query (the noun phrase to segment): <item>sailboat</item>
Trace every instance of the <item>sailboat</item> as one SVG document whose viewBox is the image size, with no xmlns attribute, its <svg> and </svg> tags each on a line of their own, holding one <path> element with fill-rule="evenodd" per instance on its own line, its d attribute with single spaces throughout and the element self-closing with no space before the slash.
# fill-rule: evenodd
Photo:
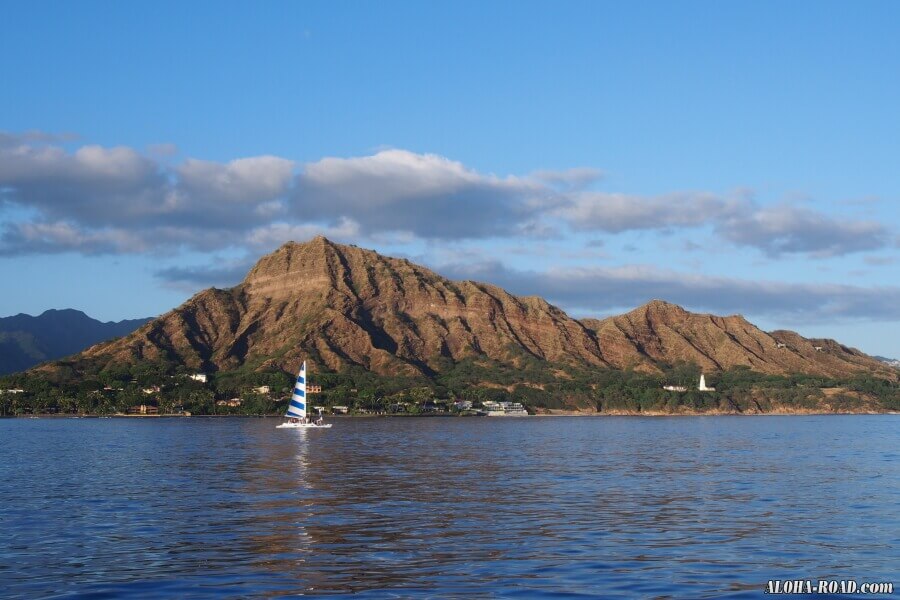
<svg viewBox="0 0 900 600">
<path fill-rule="evenodd" d="M 301 366 L 287 411 L 285 415 L 286 421 L 278 425 L 277 428 L 329 428 L 333 425 L 324 423 L 320 410 L 319 418 L 314 422 L 307 418 L 306 377 L 306 362 L 304 361 Z"/>
</svg>

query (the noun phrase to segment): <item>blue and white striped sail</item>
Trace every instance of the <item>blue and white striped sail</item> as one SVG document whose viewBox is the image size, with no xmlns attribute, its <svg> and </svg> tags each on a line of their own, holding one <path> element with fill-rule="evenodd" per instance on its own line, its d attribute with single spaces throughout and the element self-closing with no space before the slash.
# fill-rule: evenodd
<svg viewBox="0 0 900 600">
<path fill-rule="evenodd" d="M 287 412 L 285 417 L 297 418 L 301 418 L 305 417 L 307 413 L 306 406 L 307 402 L 306 397 L 306 362 L 304 361 L 299 372 Z"/>
</svg>

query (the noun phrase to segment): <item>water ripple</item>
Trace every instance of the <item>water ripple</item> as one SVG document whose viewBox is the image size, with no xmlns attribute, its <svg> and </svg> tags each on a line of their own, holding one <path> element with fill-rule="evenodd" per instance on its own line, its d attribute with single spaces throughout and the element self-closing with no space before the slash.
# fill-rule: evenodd
<svg viewBox="0 0 900 600">
<path fill-rule="evenodd" d="M 229 597 L 357 594 L 373 598 L 456 597 L 759 598 L 767 579 L 826 578 L 888 581 L 900 571 L 900 479 L 896 463 L 900 420 L 891 416 L 736 418 L 341 419 L 328 432 L 279 430 L 267 419 L 45 420 L 0 420 L 0 574 L 5 598 Z"/>
</svg>

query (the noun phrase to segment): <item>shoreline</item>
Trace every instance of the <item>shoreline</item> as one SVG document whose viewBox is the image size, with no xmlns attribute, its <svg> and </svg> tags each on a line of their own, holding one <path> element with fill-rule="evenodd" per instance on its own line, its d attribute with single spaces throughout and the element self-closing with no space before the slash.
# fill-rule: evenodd
<svg viewBox="0 0 900 600">
<path fill-rule="evenodd" d="M 529 416 L 546 417 L 583 417 L 587 418 L 602 417 L 725 417 L 764 417 L 787 416 L 865 416 L 888 415 L 900 415 L 898 411 L 888 411 L 876 412 L 872 411 L 848 412 L 804 411 L 775 411 L 771 412 L 758 412 L 750 413 L 728 412 L 669 413 L 659 412 L 638 412 L 582 413 L 577 412 L 567 413 L 537 414 Z"/>
<path fill-rule="evenodd" d="M 644 412 L 629 412 L 625 411 L 607 412 L 565 411 L 554 409 L 550 411 L 531 414 L 527 417 L 566 417 L 589 418 L 618 417 L 759 417 L 786 416 L 859 416 L 900 415 L 899 411 L 860 411 L 852 412 L 800 411 L 781 411 L 748 413 L 715 411 L 700 412 L 669 413 L 656 411 Z M 202 419 L 236 418 L 249 419 L 284 419 L 283 415 L 190 415 L 174 414 L 152 415 L 134 415 L 116 414 L 112 415 L 90 414 L 39 414 L 35 415 L 14 415 L 0 416 L 0 419 L 165 419 L 181 418 Z M 452 415 L 448 414 L 432 415 L 376 414 L 347 415 L 327 415 L 327 419 L 396 418 L 440 418 L 517 419 L 528 418 L 521 416 L 510 416 L 474 417 L 470 415 Z"/>
</svg>

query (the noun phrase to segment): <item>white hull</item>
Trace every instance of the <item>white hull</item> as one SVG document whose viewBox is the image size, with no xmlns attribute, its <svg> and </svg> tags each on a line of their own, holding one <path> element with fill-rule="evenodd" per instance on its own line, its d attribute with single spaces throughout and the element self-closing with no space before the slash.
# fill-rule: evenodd
<svg viewBox="0 0 900 600">
<path fill-rule="evenodd" d="M 331 423 L 319 425 L 312 423 L 292 423 L 289 422 L 280 424 L 276 428 L 330 428 L 333 427 Z"/>
</svg>

